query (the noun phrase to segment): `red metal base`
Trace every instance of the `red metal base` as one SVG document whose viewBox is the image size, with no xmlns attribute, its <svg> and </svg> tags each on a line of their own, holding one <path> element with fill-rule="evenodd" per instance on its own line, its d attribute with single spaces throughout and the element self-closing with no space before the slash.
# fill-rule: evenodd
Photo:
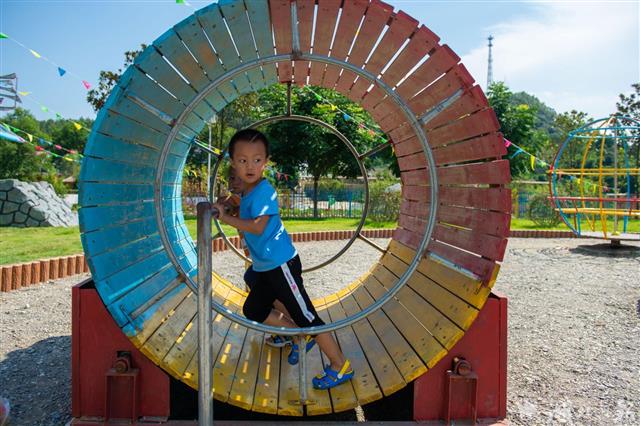
<svg viewBox="0 0 640 426">
<path fill-rule="evenodd" d="M 106 309 L 91 281 L 87 280 L 73 287 L 72 292 L 72 415 L 75 419 L 73 424 L 104 422 L 105 418 L 122 419 L 154 418 L 158 420 L 166 420 L 170 413 L 170 401 L 169 376 L 133 346 L 116 324 Z M 116 372 L 112 367 L 121 352 L 130 352 L 131 369 L 126 372 Z"/>
<path fill-rule="evenodd" d="M 472 325 L 462 338 L 443 360 L 414 382 L 413 419 L 419 421 L 445 419 L 467 419 L 471 417 L 469 407 L 475 406 L 477 417 L 488 419 L 502 419 L 506 417 L 507 352 L 507 298 L 492 292 L 485 305 Z M 469 362 L 477 378 L 475 391 L 469 392 L 452 392 L 448 401 L 446 397 L 448 378 L 447 370 L 451 368 L 454 357 L 463 358 Z M 477 401 L 472 400 L 477 390 Z"/>
</svg>

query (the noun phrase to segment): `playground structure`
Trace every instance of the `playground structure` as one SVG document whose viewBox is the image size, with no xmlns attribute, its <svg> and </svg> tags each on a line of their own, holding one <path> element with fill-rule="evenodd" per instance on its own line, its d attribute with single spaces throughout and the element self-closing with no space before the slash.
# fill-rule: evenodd
<svg viewBox="0 0 640 426">
<path fill-rule="evenodd" d="M 505 252 L 510 220 L 509 166 L 496 117 L 483 94 L 455 53 L 427 28 L 409 16 L 380 1 L 253 1 L 231 0 L 209 5 L 170 29 L 145 50 L 123 74 L 97 118 L 86 149 L 80 177 L 79 212 L 83 246 L 98 294 L 114 321 L 137 349 L 165 372 L 194 388 L 198 388 L 198 330 L 208 323 L 213 331 L 212 355 L 215 362 L 211 378 L 214 398 L 252 411 L 297 416 L 345 411 L 390 395 L 439 365 L 465 334 L 485 307 Z M 313 331 L 332 331 L 357 373 L 352 382 L 327 391 L 314 390 L 305 380 L 299 385 L 298 368 L 287 365 L 285 351 L 263 345 L 264 334 L 281 330 L 256 324 L 239 315 L 247 293 L 213 272 L 213 305 L 216 312 L 211 322 L 198 315 L 197 291 L 202 288 L 202 265 L 183 219 L 181 197 L 182 169 L 196 136 L 211 117 L 238 96 L 279 83 L 308 84 L 333 89 L 364 106 L 390 139 L 367 153 L 353 153 L 360 160 L 391 145 L 400 165 L 403 197 L 399 225 L 379 261 L 366 274 L 337 293 L 312 301 L 327 325 Z M 317 347 L 306 355 L 307 368 L 318 372 L 324 363 Z M 359 228 L 351 237 L 366 240 Z M 291 329 L 284 334 L 298 334 L 306 330 Z"/>
<path fill-rule="evenodd" d="M 630 230 L 630 221 L 640 221 L 640 199 L 638 193 L 640 181 L 640 167 L 631 167 L 629 147 L 640 143 L 640 123 L 629 117 L 614 115 L 607 118 L 592 121 L 584 126 L 571 132 L 566 140 L 559 148 L 550 171 L 549 183 L 552 202 L 566 225 L 578 236 L 606 239 L 618 244 L 622 240 L 640 240 L 640 232 Z"/>
</svg>

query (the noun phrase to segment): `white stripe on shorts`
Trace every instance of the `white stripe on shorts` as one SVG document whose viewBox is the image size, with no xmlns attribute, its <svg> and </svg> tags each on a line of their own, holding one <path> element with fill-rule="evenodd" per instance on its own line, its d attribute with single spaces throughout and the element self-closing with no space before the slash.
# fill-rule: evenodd
<svg viewBox="0 0 640 426">
<path fill-rule="evenodd" d="M 281 265 L 281 268 L 289 286 L 302 312 L 306 319 L 310 322 L 314 320 L 315 318 L 314 314 L 309 311 L 296 282 L 292 275 L 290 270 L 286 262 Z"/>
</svg>

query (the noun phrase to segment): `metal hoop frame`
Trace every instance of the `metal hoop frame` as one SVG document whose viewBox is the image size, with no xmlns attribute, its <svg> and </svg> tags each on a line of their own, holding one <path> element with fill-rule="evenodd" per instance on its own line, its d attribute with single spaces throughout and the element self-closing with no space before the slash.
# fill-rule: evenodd
<svg viewBox="0 0 640 426">
<path fill-rule="evenodd" d="M 306 116 L 290 114 L 282 115 L 265 118 L 254 123 L 248 127 L 255 128 L 268 124 L 276 122 L 289 120 L 312 123 L 328 129 L 342 141 L 353 155 L 359 167 L 364 180 L 365 190 L 365 201 L 362 215 L 353 235 L 341 250 L 327 260 L 311 267 L 306 268 L 302 270 L 303 273 L 310 272 L 321 268 L 333 262 L 348 250 L 358 237 L 365 223 L 368 212 L 370 199 L 368 178 L 366 168 L 359 154 L 356 149 L 346 136 L 329 124 L 315 118 Z M 240 257 L 246 261 L 251 261 L 230 242 L 216 218 L 214 222 L 217 229 L 218 233 L 223 239 L 228 247 Z M 217 175 L 223 156 L 219 156 L 214 168 L 211 178 L 214 183 Z M 210 199 L 212 199 L 213 193 L 210 193 Z M 210 187 L 213 192 L 213 184 Z"/>
<path fill-rule="evenodd" d="M 403 287 L 416 269 L 425 252 L 433 231 L 437 210 L 438 189 L 437 182 L 436 164 L 425 134 L 416 116 L 400 96 L 392 88 L 372 74 L 347 62 L 328 57 L 311 54 L 296 53 L 275 55 L 259 58 L 245 62 L 215 79 L 208 87 L 197 95 L 179 116 L 167 138 L 159 157 L 154 184 L 154 198 L 156 218 L 160 237 L 170 259 L 179 272 L 185 279 L 187 286 L 197 294 L 197 285 L 179 263 L 176 255 L 170 243 L 165 226 L 161 202 L 162 196 L 163 173 L 171 144 L 178 134 L 181 125 L 198 104 L 213 90 L 221 84 L 251 69 L 280 62 L 297 61 L 308 61 L 334 65 L 350 70 L 361 78 L 379 86 L 396 104 L 403 112 L 421 144 L 426 158 L 430 182 L 430 200 L 429 215 L 425 232 L 414 257 L 406 270 L 395 285 L 374 303 L 356 314 L 335 322 L 315 327 L 293 328 L 274 327 L 254 322 L 233 312 L 216 301 L 212 300 L 213 309 L 228 319 L 248 328 L 267 333 L 286 335 L 316 334 L 334 331 L 350 325 L 365 318 L 379 309 Z"/>
</svg>

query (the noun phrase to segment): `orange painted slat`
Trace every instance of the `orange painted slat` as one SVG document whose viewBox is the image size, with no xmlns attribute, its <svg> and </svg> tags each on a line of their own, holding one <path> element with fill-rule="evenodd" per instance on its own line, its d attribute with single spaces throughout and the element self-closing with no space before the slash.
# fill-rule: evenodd
<svg viewBox="0 0 640 426">
<path fill-rule="evenodd" d="M 381 72 L 395 54 L 399 51 L 402 46 L 417 29 L 419 22 L 402 11 L 398 11 L 392 18 L 389 24 L 389 27 L 364 68 L 375 75 Z"/>
<path fill-rule="evenodd" d="M 313 27 L 314 5 L 314 1 L 310 0 L 305 1 L 300 1 L 296 2 L 296 7 L 298 22 L 298 29 L 300 44 L 300 50 L 304 53 L 309 53 L 311 46 L 311 39 Z M 307 61 L 296 61 L 294 64 L 294 80 L 296 84 L 301 86 L 305 84 L 308 72 L 309 62 Z"/>
<path fill-rule="evenodd" d="M 426 27 L 422 25 L 411 38 L 409 43 L 382 76 L 382 80 L 389 85 L 393 87 L 427 54 L 435 48 L 440 38 L 432 32 Z"/>
<path fill-rule="evenodd" d="M 342 61 L 346 58 L 363 16 L 369 3 L 368 0 L 351 0 L 344 3 L 333 46 L 331 49 L 331 57 Z M 323 79 L 322 87 L 333 88 L 338 80 L 341 68 L 337 67 L 327 67 Z"/>
<path fill-rule="evenodd" d="M 288 54 L 292 53 L 292 40 L 291 17 L 290 0 L 269 0 L 269 6 L 271 19 L 274 30 L 276 46 L 276 52 L 279 54 Z M 287 82 L 292 80 L 292 68 L 290 60 L 285 62 L 278 62 L 278 74 L 280 82 Z"/>
<path fill-rule="evenodd" d="M 328 55 L 331 41 L 335 30 L 336 22 L 341 3 L 341 0 L 319 0 L 317 9 L 316 26 L 313 47 L 314 54 L 324 56 Z M 309 80 L 311 85 L 320 85 L 323 80 L 323 76 L 325 68 L 325 64 L 319 63 L 311 63 L 310 74 Z"/>
</svg>

